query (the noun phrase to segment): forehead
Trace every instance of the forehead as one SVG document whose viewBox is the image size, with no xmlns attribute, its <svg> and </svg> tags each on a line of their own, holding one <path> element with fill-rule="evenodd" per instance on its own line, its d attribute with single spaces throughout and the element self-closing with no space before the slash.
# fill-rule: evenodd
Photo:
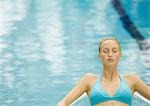
<svg viewBox="0 0 150 106">
<path fill-rule="evenodd" d="M 119 48 L 119 43 L 118 45 L 117 41 L 109 39 L 104 41 L 103 41 L 101 45 L 101 48 L 105 48 L 110 47 Z"/>
</svg>

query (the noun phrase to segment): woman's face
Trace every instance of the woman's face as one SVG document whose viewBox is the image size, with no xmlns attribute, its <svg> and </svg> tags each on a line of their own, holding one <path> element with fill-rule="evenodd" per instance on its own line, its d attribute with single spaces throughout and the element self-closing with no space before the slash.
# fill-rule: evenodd
<svg viewBox="0 0 150 106">
<path fill-rule="evenodd" d="M 117 42 L 113 40 L 109 39 L 104 41 L 103 41 L 100 47 L 100 51 L 99 56 L 101 58 L 104 65 L 117 65 L 119 60 L 121 56 L 121 51 L 119 50 L 119 46 Z"/>
</svg>

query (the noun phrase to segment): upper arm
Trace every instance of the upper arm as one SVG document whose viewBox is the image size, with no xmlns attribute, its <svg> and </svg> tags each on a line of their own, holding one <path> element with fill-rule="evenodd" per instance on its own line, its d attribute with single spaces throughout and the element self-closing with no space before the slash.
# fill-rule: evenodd
<svg viewBox="0 0 150 106">
<path fill-rule="evenodd" d="M 134 76 L 135 84 L 135 89 L 134 87 L 135 91 L 136 91 L 140 93 L 141 95 L 150 100 L 150 87 L 143 82 L 138 76 Z"/>
<path fill-rule="evenodd" d="M 62 101 L 63 102 L 67 105 L 64 106 L 68 106 L 69 105 L 78 98 L 85 92 L 88 90 L 88 83 L 87 85 L 88 77 L 90 75 L 87 74 L 85 75 L 84 75 L 72 90 L 66 95 Z"/>
</svg>

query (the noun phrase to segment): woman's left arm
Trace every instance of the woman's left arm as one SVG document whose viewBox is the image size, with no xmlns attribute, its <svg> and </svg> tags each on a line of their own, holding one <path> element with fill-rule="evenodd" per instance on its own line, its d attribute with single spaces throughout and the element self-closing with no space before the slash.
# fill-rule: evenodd
<svg viewBox="0 0 150 106">
<path fill-rule="evenodd" d="M 149 100 L 150 100 L 150 87 L 147 85 L 136 75 L 137 76 L 134 76 L 135 83 L 135 87 L 134 90 L 141 94 L 141 95 Z"/>
</svg>

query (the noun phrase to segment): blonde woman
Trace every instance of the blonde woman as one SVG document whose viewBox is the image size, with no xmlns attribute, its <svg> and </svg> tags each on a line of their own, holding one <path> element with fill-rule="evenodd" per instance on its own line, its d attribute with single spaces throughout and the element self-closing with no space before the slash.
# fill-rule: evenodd
<svg viewBox="0 0 150 106">
<path fill-rule="evenodd" d="M 74 101 L 80 97 L 83 93 L 86 93 L 88 96 L 91 106 L 131 106 L 131 103 L 134 92 L 136 92 L 136 91 L 144 97 L 150 100 L 150 87 L 143 82 L 137 75 L 128 75 L 122 76 L 119 72 L 117 68 L 118 64 L 119 61 L 122 56 L 120 44 L 117 39 L 109 37 L 102 39 L 99 45 L 99 51 L 98 55 L 101 60 L 102 60 L 102 64 L 103 68 L 101 69 L 102 71 L 102 75 L 98 75 L 100 76 L 90 73 L 88 73 L 82 77 L 76 86 L 59 102 L 57 106 L 68 106 Z"/>
</svg>

